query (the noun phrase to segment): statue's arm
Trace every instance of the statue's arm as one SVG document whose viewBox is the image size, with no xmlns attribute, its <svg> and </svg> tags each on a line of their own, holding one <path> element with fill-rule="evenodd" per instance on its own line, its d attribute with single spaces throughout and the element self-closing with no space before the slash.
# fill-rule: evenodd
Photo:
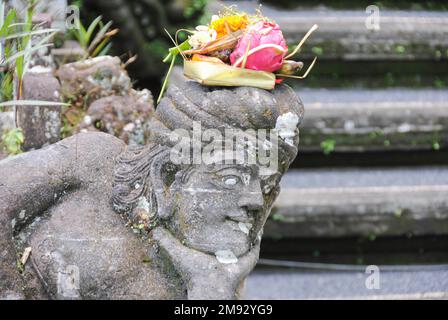
<svg viewBox="0 0 448 320">
<path fill-rule="evenodd" d="M 26 153 L 0 161 L 0 215 L 19 221 L 22 217 L 31 218 L 45 210 L 66 192 L 89 184 L 95 176 L 101 176 L 105 174 L 112 174 L 114 159 L 124 148 L 124 143 L 111 135 L 100 133 L 81 133 L 39 150 Z"/>
<path fill-rule="evenodd" d="M 14 262 L 18 259 L 11 239 L 12 239 L 14 228 L 18 230 L 50 207 L 60 197 L 66 192 L 87 186 L 95 176 L 111 175 L 115 158 L 124 148 L 124 143 L 113 136 L 101 133 L 82 133 L 63 140 L 46 148 L 26 153 L 0 161 L 0 298 L 12 294 L 12 296 L 19 294 L 20 290 L 20 280 L 14 278 L 14 273 L 18 273 Z"/>
</svg>

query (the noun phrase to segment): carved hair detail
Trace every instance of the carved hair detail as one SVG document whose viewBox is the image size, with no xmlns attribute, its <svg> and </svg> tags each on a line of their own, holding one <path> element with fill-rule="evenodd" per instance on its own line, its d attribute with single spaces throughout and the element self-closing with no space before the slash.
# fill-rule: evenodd
<svg viewBox="0 0 448 320">
<path fill-rule="evenodd" d="M 120 213 L 129 213 L 137 206 L 139 199 L 143 196 L 151 195 L 154 188 L 151 177 L 151 169 L 155 162 L 164 161 L 163 158 L 169 158 L 169 148 L 158 145 L 151 145 L 143 147 L 131 146 L 117 158 L 114 173 L 114 180 L 112 200 L 115 210 Z M 157 202 L 153 194 L 150 198 L 153 210 L 157 211 Z"/>
</svg>

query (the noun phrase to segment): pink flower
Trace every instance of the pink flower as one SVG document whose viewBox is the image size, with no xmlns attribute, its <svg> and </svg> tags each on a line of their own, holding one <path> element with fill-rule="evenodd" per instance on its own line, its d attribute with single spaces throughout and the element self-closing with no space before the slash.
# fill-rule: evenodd
<svg viewBox="0 0 448 320">
<path fill-rule="evenodd" d="M 245 67 L 248 69 L 265 71 L 269 72 L 273 72 L 281 68 L 284 57 L 287 51 L 287 47 L 286 42 L 280 29 L 277 24 L 264 21 L 260 21 L 248 29 L 247 33 L 240 39 L 230 58 L 232 66 L 241 67 L 244 57 L 249 45 L 249 51 Z"/>
</svg>

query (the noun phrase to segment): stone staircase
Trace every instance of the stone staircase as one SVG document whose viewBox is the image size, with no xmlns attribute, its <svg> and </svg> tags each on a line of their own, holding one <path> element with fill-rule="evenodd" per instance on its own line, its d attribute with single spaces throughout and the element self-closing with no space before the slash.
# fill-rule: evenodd
<svg viewBox="0 0 448 320">
<path fill-rule="evenodd" d="M 447 163 L 448 85 L 448 12 L 387 8 L 380 8 L 380 29 L 375 31 L 366 27 L 367 12 L 364 7 L 336 10 L 324 5 L 288 8 L 274 7 L 262 2 L 262 12 L 281 26 L 288 43 L 297 43 L 315 22 L 320 27 L 309 39 L 298 56 L 306 62 L 316 55 L 320 57 L 310 79 L 290 82 L 305 104 L 305 117 L 302 125 L 300 151 L 291 171 L 283 179 L 283 188 L 266 228 L 266 238 L 341 237 L 364 236 L 371 234 L 382 236 L 425 235 L 448 235 L 448 212 L 446 198 L 448 190 L 448 167 L 443 167 Z M 223 1 L 224 5 L 237 4 L 240 9 L 252 12 L 259 6 L 259 1 Z"/>
<path fill-rule="evenodd" d="M 386 89 L 336 89 L 297 89 L 298 93 L 306 108 L 306 114 L 302 125 L 301 138 L 301 152 L 321 152 L 321 142 L 330 139 L 334 141 L 334 147 L 337 152 L 413 151 L 445 150 L 448 145 L 448 90 L 396 88 Z"/>
<path fill-rule="evenodd" d="M 412 4 L 403 9 L 392 1 L 386 1 L 390 8 L 380 8 L 380 30 L 370 30 L 366 27 L 367 9 L 355 1 L 346 9 L 329 8 L 328 1 L 288 8 L 274 7 L 260 1 L 223 1 L 224 5 L 237 4 L 239 8 L 252 12 L 262 2 L 262 12 L 279 23 L 289 44 L 297 43 L 314 23 L 320 26 L 303 47 L 298 58 L 308 64 L 314 56 L 320 57 L 311 75 L 305 81 L 289 81 L 305 104 L 305 116 L 300 133 L 301 141 L 299 154 L 291 169 L 282 179 L 282 191 L 266 225 L 261 258 L 272 257 L 274 262 L 267 271 L 262 262 L 248 280 L 245 296 L 252 299 L 329 299 L 336 298 L 401 299 L 447 299 L 448 285 L 440 280 L 446 278 L 446 264 L 437 269 L 395 270 L 381 273 L 384 286 L 379 290 L 367 290 L 365 284 L 366 275 L 363 264 L 442 264 L 448 262 L 448 253 L 438 247 L 432 256 L 428 253 L 435 244 L 443 246 L 448 232 L 448 140 L 447 132 L 448 98 L 448 11 L 415 10 Z M 311 269 L 317 263 L 349 263 L 360 270 L 345 272 L 320 267 L 314 270 L 281 265 L 281 260 L 309 261 Z M 355 244 L 360 241 L 368 242 L 367 252 L 374 251 L 373 259 L 357 260 L 361 255 Z M 328 249 L 326 258 L 318 253 L 316 241 Z M 392 249 L 390 241 L 396 243 Z"/>
<path fill-rule="evenodd" d="M 245 289 L 245 298 L 257 300 L 280 299 L 320 299 L 329 300 L 333 299 L 366 300 L 406 300 L 439 299 L 444 300 L 448 299 L 448 275 L 447 266 L 440 266 L 422 267 L 409 269 L 381 271 L 377 288 L 366 286 L 367 279 L 371 274 L 365 274 L 365 270 L 339 271 L 329 270 L 319 271 L 289 270 L 285 269 L 275 270 L 255 270 L 248 278 Z"/>
<path fill-rule="evenodd" d="M 448 167 L 419 167 L 412 168 L 400 167 L 378 168 L 342 168 L 298 169 L 287 172 L 282 181 L 282 189 L 270 220 L 265 229 L 265 237 L 276 239 L 326 237 L 350 237 L 407 236 L 448 235 Z"/>
</svg>

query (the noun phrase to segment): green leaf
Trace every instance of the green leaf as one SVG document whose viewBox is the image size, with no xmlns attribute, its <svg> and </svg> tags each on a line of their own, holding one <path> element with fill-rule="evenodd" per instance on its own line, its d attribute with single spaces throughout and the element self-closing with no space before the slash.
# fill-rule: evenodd
<svg viewBox="0 0 448 320">
<path fill-rule="evenodd" d="M 1 93 L 0 99 L 7 101 L 7 100 L 11 100 L 13 99 L 12 94 L 13 96 L 13 87 L 12 74 L 10 73 L 5 73 L 2 79 L 1 88 L 0 94 Z"/>
<path fill-rule="evenodd" d="M 101 28 L 101 29 L 96 35 L 94 39 L 90 44 L 87 50 L 89 53 L 93 51 L 96 47 L 103 39 L 105 35 L 108 31 L 112 24 L 112 21 L 109 22 Z"/>
<path fill-rule="evenodd" d="M 82 24 L 79 18 L 77 18 L 76 20 L 76 24 L 80 27 L 76 30 L 78 31 L 75 35 L 77 36 L 77 40 L 78 40 L 80 44 L 83 49 L 86 49 L 88 45 L 87 32 L 85 28 Z"/>
<path fill-rule="evenodd" d="M 187 39 L 178 46 L 177 47 L 173 47 L 169 49 L 169 54 L 163 59 L 163 63 L 164 62 L 170 61 L 173 56 L 177 56 L 180 52 L 180 51 L 184 51 L 190 49 L 191 47 L 191 46 L 188 41 L 188 39 Z"/>
<path fill-rule="evenodd" d="M 12 10 L 9 10 L 7 15 L 3 23 L 0 27 L 0 37 L 3 37 L 7 35 L 8 31 L 8 29 L 13 21 L 16 19 L 16 13 L 15 9 L 10 9 Z"/>
<path fill-rule="evenodd" d="M 320 145 L 325 155 L 329 155 L 331 153 L 335 150 L 336 141 L 332 139 L 327 139 L 323 141 L 322 141 Z"/>
<path fill-rule="evenodd" d="M 281 214 L 276 213 L 272 215 L 272 220 L 274 221 L 281 222 L 285 221 L 285 216 Z"/>
<path fill-rule="evenodd" d="M 97 55 L 99 56 L 103 56 L 109 54 L 109 52 L 113 45 L 112 43 L 108 43 L 104 49 Z"/>
<path fill-rule="evenodd" d="M 38 46 L 34 46 L 29 49 L 22 50 L 16 53 L 3 61 L 4 64 L 6 64 L 16 60 L 18 57 L 26 55 L 29 55 L 35 51 L 36 51 L 42 48 L 51 46 L 54 44 L 43 44 L 45 45 Z"/>
<path fill-rule="evenodd" d="M 108 42 L 110 38 L 109 37 L 105 37 L 102 42 L 97 46 L 90 56 L 92 57 L 96 57 L 97 55 L 101 55 L 98 53 L 102 52 L 102 50 L 108 43 Z M 110 45 L 112 44 L 110 43 L 109 43 Z M 110 49 L 110 46 L 109 47 Z"/>
<path fill-rule="evenodd" d="M 16 65 L 16 71 L 20 82 L 21 80 L 23 75 L 24 65 L 24 55 L 20 55 L 22 56 L 18 56 L 15 63 Z"/>
<path fill-rule="evenodd" d="M 21 146 L 24 142 L 24 136 L 22 130 L 18 128 L 13 128 L 15 129 L 6 130 L 2 136 L 2 140 L 4 145 L 5 146 L 8 153 L 13 155 L 21 153 Z"/>
<path fill-rule="evenodd" d="M 102 16 L 100 15 L 92 22 L 88 28 L 87 32 L 86 33 L 86 39 L 87 43 L 89 42 L 95 29 L 100 22 L 102 18 Z"/>
<path fill-rule="evenodd" d="M 7 40 L 24 37 L 27 36 L 31 36 L 39 34 L 47 33 L 51 32 L 55 33 L 61 31 L 58 29 L 54 29 L 42 29 L 33 31 L 25 32 L 18 33 L 7 36 L 3 39 Z"/>
</svg>

